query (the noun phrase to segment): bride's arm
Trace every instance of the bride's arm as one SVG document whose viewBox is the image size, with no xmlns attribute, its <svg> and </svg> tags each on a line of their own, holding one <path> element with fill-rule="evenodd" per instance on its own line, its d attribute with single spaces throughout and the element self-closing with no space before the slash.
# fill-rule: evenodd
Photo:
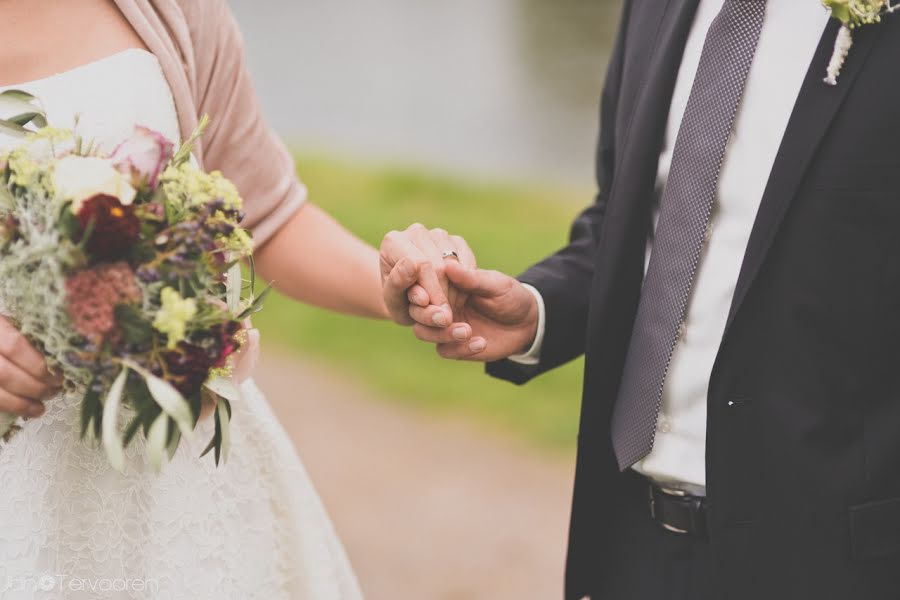
<svg viewBox="0 0 900 600">
<path fill-rule="evenodd" d="M 388 316 L 382 297 L 378 251 L 353 235 L 320 208 L 307 201 L 255 254 L 255 263 L 261 278 L 273 282 L 276 289 L 294 299 L 332 310 L 364 317 L 384 318 Z"/>
<path fill-rule="evenodd" d="M 197 116 L 208 114 L 212 119 L 199 147 L 204 168 L 219 171 L 235 183 L 243 198 L 246 217 L 244 225 L 252 230 L 257 249 L 255 260 L 262 278 L 274 282 L 277 289 L 295 299 L 349 314 L 379 318 L 388 316 L 380 283 L 382 275 L 388 276 L 394 264 L 380 263 L 378 253 L 349 232 L 315 205 L 306 202 L 307 190 L 296 176 L 293 156 L 267 125 L 247 68 L 240 30 L 225 0 L 177 0 L 190 31 L 186 38 L 193 46 L 192 90 Z M 432 300 L 445 301 L 441 284 L 430 270 L 424 268 L 423 284 Z M 397 253 L 397 259 L 404 257 L 421 262 L 426 258 L 410 244 Z M 403 305 L 405 297 L 395 303 Z"/>
</svg>

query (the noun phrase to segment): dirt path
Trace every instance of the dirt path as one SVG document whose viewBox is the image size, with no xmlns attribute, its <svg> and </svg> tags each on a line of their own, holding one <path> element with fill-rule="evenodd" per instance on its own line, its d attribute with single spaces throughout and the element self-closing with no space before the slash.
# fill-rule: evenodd
<svg viewBox="0 0 900 600">
<path fill-rule="evenodd" d="M 562 576 L 573 467 L 567 461 L 551 460 L 508 441 L 491 439 L 490 435 L 461 423 L 439 421 L 373 398 L 363 387 L 348 382 L 336 372 L 269 352 L 262 360 L 256 377 L 297 447 L 347 547 L 368 600 L 552 600 L 562 597 Z"/>
</svg>

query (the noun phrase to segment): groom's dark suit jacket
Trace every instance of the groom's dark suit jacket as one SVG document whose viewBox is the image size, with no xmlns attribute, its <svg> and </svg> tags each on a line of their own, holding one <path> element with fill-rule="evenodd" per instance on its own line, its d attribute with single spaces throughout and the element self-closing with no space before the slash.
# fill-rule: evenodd
<svg viewBox="0 0 900 600">
<path fill-rule="evenodd" d="M 802 88 L 762 200 L 744 260 L 726 331 L 709 384 L 706 464 L 716 599 L 865 600 L 900 599 L 900 75 L 900 16 L 860 29 L 836 88 L 822 83 L 839 24 L 828 25 Z M 574 224 L 570 244 L 520 277 L 543 293 L 548 314 L 541 363 L 533 368 L 502 361 L 488 367 L 492 374 L 520 384 L 585 352 L 586 363 L 567 577 L 567 599 L 600 593 L 608 559 L 626 534 L 618 529 L 623 487 L 610 442 L 610 421 L 639 297 L 658 160 L 674 84 L 698 0 L 628 0 L 603 95 L 598 163 L 599 195 Z"/>
</svg>

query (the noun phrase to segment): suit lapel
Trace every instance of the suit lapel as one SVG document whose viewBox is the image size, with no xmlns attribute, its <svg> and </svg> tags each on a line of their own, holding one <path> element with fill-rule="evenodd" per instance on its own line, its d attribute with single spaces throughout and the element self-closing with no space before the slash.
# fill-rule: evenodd
<svg viewBox="0 0 900 600">
<path fill-rule="evenodd" d="M 653 32 L 655 36 L 635 40 L 634 44 L 644 44 L 638 62 L 642 67 L 639 71 L 640 83 L 632 90 L 624 89 L 620 102 L 621 107 L 634 106 L 633 110 L 625 112 L 628 123 L 619 124 L 619 129 L 625 132 L 623 142 L 617 153 L 617 169 L 613 181 L 611 212 L 620 213 L 624 218 L 624 226 L 645 241 L 648 227 L 659 157 L 664 138 L 672 96 L 684 50 L 699 0 L 668 0 L 666 4 L 650 1 L 641 3 L 634 17 L 639 20 L 633 30 L 644 35 Z"/>
<path fill-rule="evenodd" d="M 725 330 L 727 334 L 763 263 L 792 200 L 796 195 L 815 154 L 861 70 L 882 27 L 866 27 L 854 32 L 854 43 L 836 86 L 828 86 L 823 81 L 826 66 L 830 58 L 840 23 L 832 18 L 826 29 L 801 89 L 772 170 L 753 228 L 736 288 Z"/>
</svg>

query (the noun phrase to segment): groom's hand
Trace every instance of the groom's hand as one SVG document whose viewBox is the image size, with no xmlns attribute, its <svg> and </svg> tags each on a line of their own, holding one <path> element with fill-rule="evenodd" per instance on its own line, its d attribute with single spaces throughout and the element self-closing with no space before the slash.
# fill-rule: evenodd
<svg viewBox="0 0 900 600">
<path fill-rule="evenodd" d="M 460 290 L 459 303 L 452 306 L 455 323 L 442 327 L 433 321 L 434 307 L 410 306 L 410 315 L 415 322 L 414 333 L 420 340 L 435 343 L 439 354 L 445 358 L 491 362 L 526 352 L 534 342 L 537 332 L 539 311 L 536 298 L 516 279 L 496 271 L 480 270 L 450 259 L 443 269 L 452 287 Z"/>
</svg>

